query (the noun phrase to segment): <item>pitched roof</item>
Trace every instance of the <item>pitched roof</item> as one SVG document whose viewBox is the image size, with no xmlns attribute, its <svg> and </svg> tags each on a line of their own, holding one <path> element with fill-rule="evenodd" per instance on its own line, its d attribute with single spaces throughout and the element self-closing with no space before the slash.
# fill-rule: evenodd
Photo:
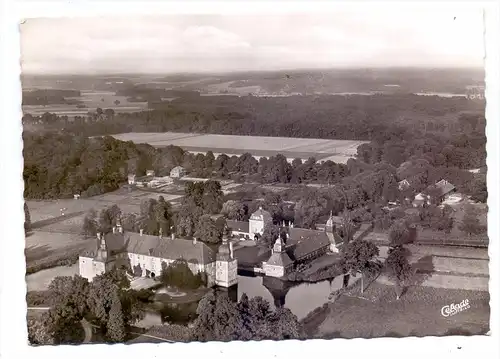
<svg viewBox="0 0 500 359">
<path fill-rule="evenodd" d="M 249 222 L 240 221 L 228 220 L 227 219 L 226 223 L 229 229 L 233 231 L 243 232 L 245 233 L 249 233 Z"/>
<path fill-rule="evenodd" d="M 263 219 L 264 221 L 271 220 L 272 218 L 271 214 L 267 211 L 263 209 L 261 208 L 263 207 L 259 207 L 259 209 L 253 213 L 252 212 L 251 219 L 254 220 L 259 220 Z"/>
<path fill-rule="evenodd" d="M 197 241 L 196 243 L 190 240 L 180 238 L 172 239 L 168 237 L 161 238 L 157 236 L 147 235 L 141 235 L 138 233 L 128 232 L 123 234 L 119 233 L 114 234 L 110 233 L 105 236 L 106 244 L 111 255 L 122 252 L 126 252 L 155 257 L 174 260 L 183 259 L 189 262 L 204 264 L 213 263 L 216 259 L 215 252 L 203 242 Z M 87 253 L 94 256 L 97 251 L 91 251 Z"/>
<path fill-rule="evenodd" d="M 291 265 L 294 263 L 293 262 L 290 258 L 286 252 L 276 253 L 276 252 L 271 255 L 271 256 L 266 262 L 266 264 L 270 265 L 286 267 Z"/>
<path fill-rule="evenodd" d="M 289 233 L 290 237 L 286 245 L 290 245 L 290 254 L 297 260 L 315 251 L 330 245 L 330 241 L 326 232 L 322 231 L 313 230 L 300 228 L 290 228 Z"/>
<path fill-rule="evenodd" d="M 441 196 L 445 195 L 449 193 L 455 189 L 455 186 L 449 182 L 443 179 L 441 180 L 435 184 L 428 187 L 427 188 L 424 192 L 424 193 L 428 193 L 430 190 L 435 189 L 439 190 L 439 195 Z"/>
<path fill-rule="evenodd" d="M 196 243 L 190 240 L 180 238 L 172 239 L 168 237 L 164 238 L 159 238 L 158 236 L 142 235 L 135 233 L 130 233 L 127 238 L 127 248 L 128 252 L 133 253 L 174 260 L 180 259 L 184 259 L 189 262 L 195 262 L 201 264 L 206 264 L 216 261 L 215 252 L 204 243 L 200 241 L 196 241 Z"/>
</svg>

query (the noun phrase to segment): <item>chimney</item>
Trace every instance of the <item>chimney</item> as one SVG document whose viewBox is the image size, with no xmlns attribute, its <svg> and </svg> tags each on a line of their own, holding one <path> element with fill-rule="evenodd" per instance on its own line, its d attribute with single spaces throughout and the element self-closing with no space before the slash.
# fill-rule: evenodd
<svg viewBox="0 0 500 359">
<path fill-rule="evenodd" d="M 143 236 L 143 229 L 140 229 L 140 236 Z"/>
<path fill-rule="evenodd" d="M 229 242 L 230 256 L 231 260 L 232 259 L 234 258 L 233 253 L 234 255 L 233 248 L 233 242 Z"/>
</svg>

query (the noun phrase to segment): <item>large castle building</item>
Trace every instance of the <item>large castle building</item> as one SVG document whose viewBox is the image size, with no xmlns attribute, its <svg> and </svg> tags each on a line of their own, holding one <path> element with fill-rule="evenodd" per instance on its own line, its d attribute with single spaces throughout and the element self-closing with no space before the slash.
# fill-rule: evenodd
<svg viewBox="0 0 500 359">
<path fill-rule="evenodd" d="M 319 257 L 328 253 L 334 254 L 339 252 L 344 240 L 339 234 L 339 230 L 342 226 L 341 219 L 331 214 L 325 224 L 316 229 L 295 228 L 292 223 L 285 227 L 283 223 L 282 235 L 275 239 L 274 246 L 270 249 L 266 248 L 254 249 L 237 249 L 236 255 L 240 261 L 241 268 L 260 268 L 260 272 L 266 276 L 279 278 L 284 277 L 294 270 L 297 265 L 309 262 Z M 240 230 L 244 229 L 243 222 L 227 221 L 228 226 L 230 227 L 233 235 L 242 238 Z M 358 227 L 353 238 L 360 238 L 367 234 L 371 229 L 371 224 L 363 224 Z M 267 222 L 262 218 L 266 218 L 265 211 L 260 208 L 258 212 L 261 218 L 259 224 L 263 234 L 264 228 L 271 222 Z M 251 221 L 258 222 L 259 220 L 258 216 L 252 215 Z M 245 254 L 251 251 L 254 253 L 254 259 Z M 255 228 L 249 223 L 247 228 Z"/>
<path fill-rule="evenodd" d="M 119 224 L 112 233 L 104 234 L 98 233 L 95 248 L 79 256 L 79 272 L 81 276 L 89 280 L 114 268 L 124 268 L 129 269 L 139 276 L 154 278 L 161 274 L 162 263 L 170 265 L 177 260 L 185 260 L 193 274 L 205 273 L 208 287 L 215 286 L 229 287 L 237 283 L 237 261 L 234 257 L 232 245 L 225 237 L 217 253 L 203 242 L 192 240 L 177 238 L 173 235 L 169 237 L 146 235 L 142 233 L 124 232 Z"/>
</svg>

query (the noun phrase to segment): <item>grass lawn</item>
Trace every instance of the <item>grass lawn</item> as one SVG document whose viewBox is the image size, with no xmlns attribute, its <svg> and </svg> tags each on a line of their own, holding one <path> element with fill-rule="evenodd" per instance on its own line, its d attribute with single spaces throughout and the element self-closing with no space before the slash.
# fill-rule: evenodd
<svg viewBox="0 0 500 359">
<path fill-rule="evenodd" d="M 323 338 L 368 338 L 388 336 L 396 337 L 401 336 L 437 336 L 457 334 L 464 335 L 476 335 L 485 334 L 489 329 L 489 317 L 490 313 L 488 292 L 478 291 L 457 290 L 417 286 L 410 287 L 406 293 L 400 300 L 396 300 L 394 287 L 374 282 L 365 292 L 362 298 L 357 288 L 350 294 L 343 295 L 330 305 L 330 310 L 326 313 L 319 313 L 326 319 L 318 327 L 313 336 Z M 470 308 L 451 317 L 445 317 L 441 315 L 441 308 L 446 305 L 457 304 L 466 299 L 470 300 Z"/>
</svg>

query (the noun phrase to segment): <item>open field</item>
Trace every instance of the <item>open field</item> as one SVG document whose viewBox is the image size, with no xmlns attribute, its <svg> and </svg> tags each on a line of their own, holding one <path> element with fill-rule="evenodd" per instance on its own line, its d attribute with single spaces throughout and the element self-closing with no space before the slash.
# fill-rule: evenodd
<svg viewBox="0 0 500 359">
<path fill-rule="evenodd" d="M 200 153 L 212 151 L 216 154 L 224 153 L 230 155 L 239 155 L 248 152 L 257 157 L 270 156 L 280 153 L 290 159 L 296 158 L 307 159 L 314 156 L 318 161 L 328 158 L 335 159 L 339 162 L 345 162 L 356 154 L 357 147 L 367 141 L 335 140 L 256 136 L 242 136 L 167 132 L 165 133 L 125 133 L 112 136 L 123 141 L 132 141 L 136 143 L 147 143 L 156 147 L 162 147 L 170 145 L 178 146 L 188 151 Z"/>
<path fill-rule="evenodd" d="M 362 297 L 359 292 L 349 295 L 344 295 L 330 305 L 330 310 L 324 315 L 324 320 L 317 330 L 316 337 L 323 338 L 367 338 L 387 336 L 437 336 L 454 334 L 471 335 L 485 334 L 489 329 L 489 295 L 487 291 L 474 291 L 443 289 L 417 286 L 409 288 L 405 295 L 399 300 L 396 299 L 393 287 L 374 282 L 368 288 Z M 471 308 L 450 317 L 441 316 L 441 308 L 446 305 L 459 303 L 467 298 Z"/>
<path fill-rule="evenodd" d="M 123 188 L 113 192 L 89 198 L 71 199 L 65 199 L 41 201 L 27 200 L 26 202 L 30 211 L 31 220 L 33 227 L 38 228 L 37 222 L 44 221 L 48 221 L 52 219 L 63 227 L 70 227 L 81 220 L 86 212 L 91 209 L 100 210 L 116 204 L 125 213 L 140 213 L 140 204 L 143 200 L 151 198 L 156 199 L 161 195 L 168 201 L 179 199 L 183 195 L 160 192 L 144 191 L 140 190 L 128 191 Z M 65 217 L 72 217 L 73 213 L 79 216 L 66 219 L 61 214 L 62 212 Z M 45 230 L 49 225 L 44 224 L 40 227 Z M 172 187 L 171 190 L 177 190 L 177 187 Z M 56 229 L 50 227 L 51 231 Z"/>
<path fill-rule="evenodd" d="M 489 287 L 489 277 L 479 276 L 471 276 L 448 274 L 434 273 L 430 276 L 426 276 L 419 280 L 417 279 L 419 286 L 424 287 L 458 290 L 483 291 L 487 292 Z M 379 283 L 386 285 L 393 286 L 394 283 L 385 275 L 381 275 L 375 280 Z"/>
<path fill-rule="evenodd" d="M 96 243 L 94 239 L 86 239 L 77 234 L 50 232 L 34 231 L 26 236 L 25 252 L 26 266 L 28 274 L 37 272 L 48 268 L 60 266 L 72 265 L 78 260 L 78 256 L 83 252 L 94 247 Z"/>
<path fill-rule="evenodd" d="M 116 112 L 135 112 L 147 110 L 148 106 L 147 102 L 129 102 L 125 96 L 117 96 L 115 92 L 103 91 L 81 91 L 81 97 L 68 97 L 68 99 L 81 101 L 86 107 L 84 108 L 77 108 L 77 105 L 57 104 L 44 106 L 42 105 L 23 105 L 23 113 L 27 114 L 28 113 L 34 116 L 38 116 L 48 112 L 56 114 L 60 116 L 66 115 L 67 116 L 83 116 L 90 112 L 95 112 L 97 108 L 108 109 L 112 109 Z M 120 103 L 118 104 L 114 104 L 117 99 Z"/>
</svg>

